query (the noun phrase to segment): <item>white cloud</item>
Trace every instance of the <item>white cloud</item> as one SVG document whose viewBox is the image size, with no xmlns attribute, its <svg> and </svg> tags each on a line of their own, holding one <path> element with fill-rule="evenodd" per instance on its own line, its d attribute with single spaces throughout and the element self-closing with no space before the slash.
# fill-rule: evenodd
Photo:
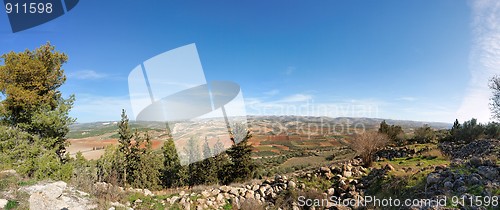
<svg viewBox="0 0 500 210">
<path fill-rule="evenodd" d="M 295 94 L 293 95 L 287 96 L 275 102 L 280 103 L 289 103 L 302 102 L 306 102 L 312 100 L 313 96 L 312 95 L 304 94 Z"/>
<path fill-rule="evenodd" d="M 81 71 L 68 72 L 68 77 L 71 78 L 82 80 L 89 80 L 102 79 L 108 77 L 108 75 L 106 74 L 97 72 L 93 70 L 79 70 Z"/>
<path fill-rule="evenodd" d="M 474 39 L 470 54 L 469 66 L 471 73 L 471 78 L 461 105 L 457 112 L 458 120 L 467 120 L 471 118 L 477 118 L 480 122 L 485 122 L 489 120 L 491 116 L 488 105 L 491 92 L 488 87 L 489 79 L 496 74 L 500 74 L 500 1 L 492 0 L 480 0 L 471 2 L 473 16 L 472 27 Z"/>
</svg>

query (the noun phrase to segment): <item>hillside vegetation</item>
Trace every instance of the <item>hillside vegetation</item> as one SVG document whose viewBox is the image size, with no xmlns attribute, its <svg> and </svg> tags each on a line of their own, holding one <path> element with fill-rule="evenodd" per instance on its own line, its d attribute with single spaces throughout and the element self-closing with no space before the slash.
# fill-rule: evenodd
<svg viewBox="0 0 500 210">
<path fill-rule="evenodd" d="M 437 208 L 460 209 L 499 209 L 500 179 L 500 124 L 495 122 L 483 124 L 474 119 L 463 122 L 427 124 L 416 122 L 360 118 L 332 118 L 285 116 L 269 117 L 249 117 L 247 130 L 243 124 L 233 124 L 228 132 L 232 145 L 226 149 L 220 140 L 211 145 L 201 137 L 188 138 L 181 154 L 167 124 L 159 123 L 129 122 L 126 110 L 122 110 L 120 121 L 88 124 L 77 124 L 68 114 L 73 105 L 74 95 L 64 99 L 59 89 L 66 80 L 62 67 L 68 58 L 48 43 L 35 50 L 2 54 L 4 64 L 0 66 L 0 90 L 6 98 L 0 102 L 0 209 L 220 209 L 433 209 Z M 100 142 L 112 137 L 116 142 L 102 149 L 102 155 L 94 159 L 87 159 L 81 151 L 70 155 L 68 136 L 75 142 L 98 136 Z M 368 202 L 375 197 L 382 199 L 411 200 L 411 206 Z M 494 77 L 492 84 L 496 99 L 500 102 L 500 79 Z M 161 142 L 160 147 L 153 147 L 156 140 Z"/>
</svg>

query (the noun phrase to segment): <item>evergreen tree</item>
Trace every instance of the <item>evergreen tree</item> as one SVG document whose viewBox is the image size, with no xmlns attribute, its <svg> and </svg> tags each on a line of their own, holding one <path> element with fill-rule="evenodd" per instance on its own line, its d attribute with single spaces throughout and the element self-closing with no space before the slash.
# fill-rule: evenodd
<svg viewBox="0 0 500 210">
<path fill-rule="evenodd" d="M 500 123 L 494 122 L 490 122 L 485 126 L 485 130 L 484 132 L 486 137 L 490 139 L 498 139 L 500 136 Z"/>
<path fill-rule="evenodd" d="M 1 102 L 4 113 L 2 120 L 10 125 L 14 126 L 22 124 L 30 124 L 33 116 L 42 107 L 50 110 L 54 110 L 60 105 L 59 101 L 63 100 L 61 92 L 58 89 L 66 80 L 62 66 L 66 62 L 68 58 L 66 54 L 55 51 L 55 47 L 48 43 L 32 51 L 28 50 L 18 53 L 12 52 L 5 54 L 0 57 L 4 60 L 4 65 L 0 66 L 0 92 L 7 97 Z"/>
<path fill-rule="evenodd" d="M 229 161 L 228 156 L 224 151 L 224 144 L 218 139 L 213 149 L 214 154 L 215 154 L 213 162 L 214 166 L 213 167 L 214 171 L 216 171 L 216 175 L 219 183 L 226 183 L 226 177 L 229 177 L 228 172 L 225 167 L 225 166 L 229 165 Z"/>
<path fill-rule="evenodd" d="M 187 142 L 187 147 L 184 148 L 186 155 L 187 153 L 188 170 L 189 176 L 188 185 L 191 186 L 202 184 L 204 180 L 203 179 L 203 169 L 198 161 L 201 159 L 200 154 L 198 141 L 194 138 L 190 138 Z"/>
<path fill-rule="evenodd" d="M 221 154 L 225 150 L 224 145 L 220 140 L 220 138 L 218 138 L 218 139 L 215 145 L 214 146 L 214 150 L 213 148 L 214 154 L 215 155 Z"/>
<path fill-rule="evenodd" d="M 450 132 L 452 136 L 456 137 L 460 131 L 461 129 L 461 125 L 458 120 L 459 119 L 456 119 L 452 127 Z"/>
<path fill-rule="evenodd" d="M 225 166 L 225 168 L 228 174 L 222 181 L 226 184 L 233 182 L 243 181 L 248 179 L 252 177 L 253 173 L 257 168 L 251 157 L 252 146 L 248 144 L 248 140 L 252 137 L 249 131 L 247 131 L 245 136 L 238 144 L 234 145 L 229 149 L 226 152 L 229 158 L 230 163 Z"/>
<path fill-rule="evenodd" d="M 418 143 L 430 143 L 436 140 L 436 133 L 431 127 L 426 124 L 425 125 L 419 128 L 417 128 L 414 132 L 414 140 Z"/>
<path fill-rule="evenodd" d="M 473 119 L 464 122 L 458 132 L 455 132 L 455 140 L 459 140 L 469 142 L 476 140 L 482 135 L 484 134 L 484 128 L 482 124 L 478 123 L 477 124 L 477 119 Z"/>
<path fill-rule="evenodd" d="M 163 154 L 163 165 L 162 182 L 164 186 L 168 188 L 172 187 L 176 187 L 183 186 L 185 183 L 187 174 L 184 167 L 182 166 L 177 152 L 175 146 L 173 139 L 170 137 L 164 144 L 162 148 Z"/>
<path fill-rule="evenodd" d="M 160 186 L 160 174 L 162 167 L 160 156 L 154 153 L 152 149 L 152 145 L 149 134 L 146 132 L 144 136 L 144 140 L 135 141 L 137 142 L 134 146 L 134 156 L 136 156 L 137 163 L 131 172 L 133 178 L 132 182 L 133 186 L 137 188 L 156 189 Z"/>
<path fill-rule="evenodd" d="M 386 134 L 392 142 L 399 144 L 402 144 L 404 139 L 403 133 L 404 134 L 402 127 L 398 125 L 388 125 L 384 119 L 380 124 L 380 126 L 378 132 L 384 134 Z"/>
<path fill-rule="evenodd" d="M 0 93 L 6 97 L 0 103 L 0 124 L 6 126 L 7 131 L 20 136 L 1 139 L 6 144 L 0 147 L 4 151 L 7 147 L 9 151 L 1 155 L 6 162 L 20 173 L 37 178 L 67 179 L 71 174 L 72 165 L 67 165 L 68 156 L 64 155 L 67 144 L 65 136 L 69 131 L 68 126 L 75 121 L 69 117 L 69 112 L 73 105 L 74 96 L 64 99 L 59 89 L 66 79 L 62 66 L 67 60 L 67 56 L 55 50 L 54 46 L 48 43 L 32 51 L 28 50 L 19 53 L 11 52 L 0 56 L 4 63 L 0 67 Z"/>
<path fill-rule="evenodd" d="M 203 146 L 203 161 L 201 162 L 201 166 L 200 170 L 202 170 L 200 174 L 204 184 L 212 184 L 217 183 L 218 180 L 217 175 L 217 170 L 218 170 L 215 166 L 215 160 L 214 158 L 208 142 L 207 137 L 205 137 L 205 142 Z"/>
<path fill-rule="evenodd" d="M 125 169 L 123 164 L 124 156 L 122 152 L 120 152 L 118 146 L 114 145 L 106 146 L 104 154 L 97 160 L 97 180 L 100 182 L 106 182 L 115 185 L 122 182 L 121 178 L 123 178 L 123 173 Z"/>
<path fill-rule="evenodd" d="M 120 161 L 123 165 L 122 177 L 123 185 L 126 186 L 128 180 L 127 177 L 127 171 L 130 167 L 127 163 L 130 161 L 126 161 L 130 158 L 131 152 L 131 140 L 133 136 L 133 135 L 129 126 L 129 120 L 124 109 L 122 109 L 121 120 L 118 125 L 119 130 L 118 131 L 119 137 L 118 141 L 119 145 L 118 147 L 119 151 L 123 154 L 123 159 Z"/>
</svg>

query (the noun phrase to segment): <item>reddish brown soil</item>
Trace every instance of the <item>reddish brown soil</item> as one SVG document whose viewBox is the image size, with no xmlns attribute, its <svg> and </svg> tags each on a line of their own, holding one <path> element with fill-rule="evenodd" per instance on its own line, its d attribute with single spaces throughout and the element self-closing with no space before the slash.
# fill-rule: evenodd
<svg viewBox="0 0 500 210">
<path fill-rule="evenodd" d="M 78 151 L 82 152 L 83 156 L 87 159 L 97 159 L 104 153 L 104 149 L 106 146 L 119 144 L 118 143 L 117 139 L 106 139 L 102 140 L 98 138 L 94 137 L 79 139 L 69 139 L 70 146 L 66 149 L 73 157 Z M 152 140 L 152 149 L 159 149 L 163 145 L 163 141 L 157 140 Z M 144 145 L 140 146 L 144 148 Z"/>
</svg>

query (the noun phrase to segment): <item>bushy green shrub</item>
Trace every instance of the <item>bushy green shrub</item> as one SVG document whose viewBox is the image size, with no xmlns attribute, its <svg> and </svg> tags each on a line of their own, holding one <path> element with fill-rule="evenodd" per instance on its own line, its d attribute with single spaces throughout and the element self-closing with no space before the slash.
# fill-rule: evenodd
<svg viewBox="0 0 500 210">
<path fill-rule="evenodd" d="M 414 142 L 422 144 L 434 142 L 436 139 L 436 133 L 430 126 L 426 125 L 423 126 L 418 128 L 414 131 L 414 135 L 413 140 Z"/>
</svg>

